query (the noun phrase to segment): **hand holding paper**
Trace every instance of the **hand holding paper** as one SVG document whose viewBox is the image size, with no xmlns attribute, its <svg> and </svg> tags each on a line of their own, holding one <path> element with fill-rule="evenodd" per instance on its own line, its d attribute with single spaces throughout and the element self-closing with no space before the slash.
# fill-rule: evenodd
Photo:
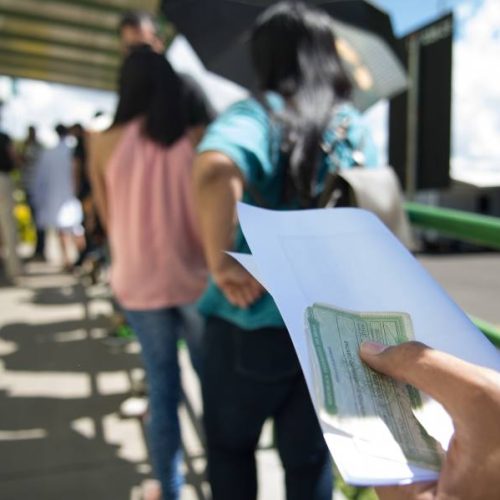
<svg viewBox="0 0 500 500">
<path fill-rule="evenodd" d="M 395 448 L 381 444 L 377 434 L 372 437 L 359 427 L 339 429 L 334 414 L 326 418 L 314 379 L 313 360 L 304 325 L 306 309 L 317 303 L 334 305 L 336 310 L 406 313 L 411 319 L 415 339 L 470 362 L 499 370 L 500 358 L 497 352 L 449 297 L 377 218 L 360 209 L 311 210 L 276 212 L 240 204 L 238 208 L 240 223 L 252 253 L 253 263 L 248 256 L 238 260 L 264 284 L 273 297 L 284 319 L 298 355 L 316 409 L 319 415 L 325 438 L 339 470 L 349 483 L 365 485 L 383 485 L 435 480 L 438 476 L 435 470 L 437 447 L 421 447 L 422 443 L 428 443 L 428 437 L 412 433 L 408 444 L 417 453 L 409 458 L 401 446 L 395 456 Z M 449 417 L 439 405 L 433 402 L 417 415 L 429 435 L 436 438 L 445 449 L 453 431 Z M 398 396 L 390 400 L 392 404 L 400 400 Z M 387 426 L 393 438 L 399 437 Z"/>
<path fill-rule="evenodd" d="M 422 498 L 435 498 L 438 494 L 443 497 L 485 500 L 498 498 L 499 488 L 498 471 L 500 467 L 500 434 L 497 429 L 500 418 L 500 377 L 498 373 L 475 366 L 438 351 L 432 350 L 422 344 L 412 342 L 393 347 L 366 344 L 361 347 L 361 355 L 364 361 L 376 370 L 393 378 L 413 385 L 425 391 L 444 404 L 452 416 L 455 426 L 453 445 L 449 448 L 438 483 L 411 485 L 413 486 L 380 488 L 377 492 L 382 500 L 408 500 Z"/>
<path fill-rule="evenodd" d="M 364 365 L 358 355 L 361 343 L 368 340 L 382 342 L 392 345 L 412 340 L 413 334 L 409 315 L 395 313 L 375 314 L 360 314 L 339 310 L 333 307 L 316 304 L 306 310 L 306 336 L 308 341 L 320 421 L 352 436 L 356 445 L 362 453 L 391 460 L 403 461 L 431 469 L 440 470 L 442 451 L 438 443 L 430 437 L 412 412 L 412 408 L 418 409 L 424 406 L 419 392 L 413 387 L 398 383 L 371 370 Z"/>
</svg>

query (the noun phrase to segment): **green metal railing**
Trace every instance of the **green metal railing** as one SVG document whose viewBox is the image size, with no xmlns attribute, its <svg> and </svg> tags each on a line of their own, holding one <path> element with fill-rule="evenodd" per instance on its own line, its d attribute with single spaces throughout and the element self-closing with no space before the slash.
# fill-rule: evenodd
<svg viewBox="0 0 500 500">
<path fill-rule="evenodd" d="M 500 329 L 497 327 L 485 321 L 475 317 L 471 315 L 469 315 L 470 318 L 478 328 L 495 346 L 500 347 Z"/>
<path fill-rule="evenodd" d="M 475 214 L 457 210 L 440 208 L 411 202 L 407 202 L 405 206 L 407 212 L 410 220 L 414 226 L 423 228 L 436 230 L 444 235 L 464 241 L 482 245 L 495 249 L 500 249 L 500 218 Z"/>
<path fill-rule="evenodd" d="M 475 214 L 458 210 L 435 207 L 412 202 L 407 202 L 404 207 L 413 226 L 424 229 L 432 229 L 446 236 L 473 243 L 500 250 L 500 218 Z M 500 347 L 500 328 L 475 317 L 469 316 L 474 323 L 495 346 Z"/>
</svg>

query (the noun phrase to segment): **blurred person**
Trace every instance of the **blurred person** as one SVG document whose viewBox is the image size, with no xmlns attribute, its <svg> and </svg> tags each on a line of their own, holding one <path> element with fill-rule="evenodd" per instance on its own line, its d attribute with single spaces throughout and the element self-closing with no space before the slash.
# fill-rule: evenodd
<svg viewBox="0 0 500 500">
<path fill-rule="evenodd" d="M 82 210 L 81 205 L 75 195 L 75 179 L 71 148 L 67 144 L 68 129 L 62 123 L 54 127 L 60 142 L 53 148 L 44 150 L 40 157 L 36 167 L 33 195 L 33 202 L 35 207 L 36 223 L 41 230 L 56 229 L 60 245 L 64 270 L 72 270 L 72 263 L 70 257 L 70 243 L 74 244 L 79 251 L 83 245 Z"/>
<path fill-rule="evenodd" d="M 10 174 L 16 165 L 16 154 L 10 137 L 5 133 L 0 131 L 0 248 L 7 277 L 11 279 L 22 273 L 22 267 L 17 252 L 17 225 L 14 215 L 13 189 Z M 0 102 L 0 113 L 4 103 Z"/>
<path fill-rule="evenodd" d="M 410 342 L 391 347 L 368 342 L 361 345 L 360 356 L 367 365 L 379 372 L 420 389 L 443 405 L 453 420 L 455 431 L 449 446 L 438 481 L 401 486 L 375 488 L 380 500 L 445 500 L 497 500 L 500 496 L 500 432 L 499 428 L 500 414 L 500 376 L 498 372 L 474 365 L 442 352 L 434 350 L 417 342 Z"/>
<path fill-rule="evenodd" d="M 76 143 L 73 149 L 74 170 L 75 184 L 75 195 L 82 201 L 90 195 L 91 189 L 87 166 L 87 154 L 85 140 L 85 131 L 80 123 L 77 123 L 68 128 L 68 135 L 71 135 L 75 139 Z"/>
<path fill-rule="evenodd" d="M 26 201 L 31 211 L 33 221 L 36 225 L 36 209 L 33 201 L 36 166 L 44 149 L 38 140 L 36 128 L 33 124 L 28 127 L 28 134 L 22 145 L 20 162 L 22 179 L 23 186 L 26 194 Z M 43 259 L 45 250 L 45 231 L 36 227 L 36 241 L 33 257 L 37 259 Z"/>
<path fill-rule="evenodd" d="M 332 463 L 292 343 L 280 314 L 272 299 L 245 269 L 226 254 L 226 250 L 250 253 L 236 219 L 236 202 L 241 199 L 248 203 L 274 209 L 296 209 L 312 207 L 328 171 L 337 167 L 349 168 L 356 164 L 354 156 L 355 151 L 364 153 L 366 166 L 376 166 L 375 150 L 368 131 L 361 123 L 359 114 L 348 101 L 351 86 L 336 52 L 330 17 L 301 3 L 282 2 L 266 10 L 255 24 L 251 37 L 252 60 L 261 90 L 260 95 L 234 104 L 210 126 L 199 146 L 194 175 L 198 210 L 211 281 L 200 301 L 200 308 L 206 316 L 204 372 L 202 383 L 209 477 L 214 500 L 254 500 L 257 495 L 255 452 L 263 424 L 270 416 L 274 420 L 276 444 L 284 467 L 287 499 L 308 500 L 332 499 Z"/>
<path fill-rule="evenodd" d="M 122 51 L 126 54 L 135 47 L 142 45 L 148 45 L 156 52 L 163 55 L 165 52 L 165 45 L 159 33 L 159 29 L 155 17 L 144 11 L 131 11 L 123 15 L 119 25 L 119 31 L 122 47 Z M 201 139 L 205 126 L 209 124 L 215 117 L 216 113 L 209 100 L 200 86 L 190 75 L 183 73 L 176 73 L 181 80 L 182 98 L 185 102 L 187 117 L 187 122 L 194 141 L 197 142 Z"/>
<path fill-rule="evenodd" d="M 81 266 L 87 257 L 94 252 L 98 251 L 105 241 L 105 237 L 103 229 L 97 216 L 95 204 L 92 193 L 87 161 L 87 133 L 84 129 L 81 124 L 78 123 L 69 128 L 69 134 L 75 138 L 76 144 L 73 150 L 73 158 L 75 177 L 75 189 L 76 195 L 82 205 L 84 237 L 85 241 L 74 266 Z"/>
<path fill-rule="evenodd" d="M 119 101 L 113 124 L 109 130 L 92 137 L 90 151 L 91 180 L 100 216 L 108 235 L 111 251 L 111 281 L 112 289 L 141 345 L 149 386 L 149 438 L 151 458 L 155 474 L 161 484 L 163 500 L 178 499 L 182 481 L 180 470 L 181 440 L 177 410 L 181 393 L 179 366 L 177 356 L 177 342 L 180 336 L 185 336 L 193 365 L 199 374 L 202 320 L 193 304 L 206 286 L 206 268 L 193 207 L 191 176 L 194 149 L 180 96 L 182 91 L 178 77 L 166 59 L 145 45 L 131 51 L 124 61 L 119 79 Z"/>
</svg>

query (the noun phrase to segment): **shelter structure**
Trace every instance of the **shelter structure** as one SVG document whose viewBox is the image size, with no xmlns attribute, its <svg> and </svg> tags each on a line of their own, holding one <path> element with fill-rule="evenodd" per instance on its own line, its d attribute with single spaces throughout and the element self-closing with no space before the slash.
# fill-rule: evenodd
<svg viewBox="0 0 500 500">
<path fill-rule="evenodd" d="M 0 75 L 22 78 L 36 79 L 105 90 L 114 90 L 120 59 L 119 42 L 117 34 L 117 27 L 121 15 L 128 10 L 139 9 L 157 13 L 160 0 L 0 0 Z"/>
</svg>

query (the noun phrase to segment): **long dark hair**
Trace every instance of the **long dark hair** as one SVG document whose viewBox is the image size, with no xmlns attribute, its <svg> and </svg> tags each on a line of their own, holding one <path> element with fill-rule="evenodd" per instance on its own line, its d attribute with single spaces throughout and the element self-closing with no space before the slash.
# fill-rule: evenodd
<svg viewBox="0 0 500 500">
<path fill-rule="evenodd" d="M 285 99 L 286 105 L 284 112 L 274 114 L 283 125 L 284 131 L 282 148 L 288 156 L 287 181 L 299 197 L 301 204 L 305 206 L 310 204 L 312 196 L 312 183 L 319 157 L 321 138 L 331 118 L 332 109 L 337 100 L 348 98 L 351 91 L 351 84 L 343 68 L 335 47 L 335 40 L 332 30 L 331 19 L 325 12 L 311 8 L 300 2 L 284 1 L 272 6 L 261 15 L 254 26 L 251 41 L 252 59 L 261 91 L 271 90 L 280 94 Z"/>
<path fill-rule="evenodd" d="M 179 78 L 171 66 L 164 57 L 154 52 L 147 46 L 140 46 L 134 48 L 123 62 L 119 79 L 119 101 L 112 127 L 117 125 L 124 124 L 137 117 L 144 116 L 144 135 L 156 142 L 168 146 L 184 135 L 187 127 L 187 121 L 181 84 Z"/>
</svg>

